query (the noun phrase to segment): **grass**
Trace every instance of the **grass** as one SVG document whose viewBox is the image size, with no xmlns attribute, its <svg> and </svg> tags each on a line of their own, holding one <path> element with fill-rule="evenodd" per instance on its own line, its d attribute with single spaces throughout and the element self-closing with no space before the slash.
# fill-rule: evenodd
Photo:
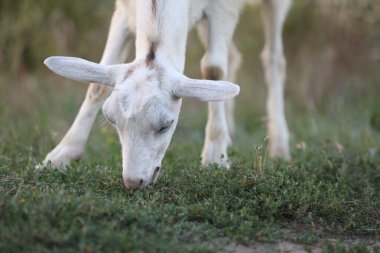
<svg viewBox="0 0 380 253">
<path fill-rule="evenodd" d="M 338 237 L 345 236 L 377 237 L 380 229 L 379 216 L 379 189 L 375 187 L 380 178 L 378 160 L 372 160 L 364 155 L 349 158 L 344 156 L 314 155 L 315 150 L 308 154 L 296 154 L 293 163 L 268 162 L 262 170 L 254 166 L 256 160 L 251 157 L 238 159 L 229 171 L 211 166 L 201 169 L 196 155 L 188 152 L 191 147 L 170 150 L 165 161 L 165 168 L 157 184 L 143 190 L 129 191 L 124 189 L 116 158 L 109 161 L 90 163 L 80 163 L 63 172 L 51 170 L 36 173 L 30 160 L 19 156 L 3 162 L 1 180 L 1 252 L 24 251 L 43 252 L 82 251 L 121 252 L 130 251 L 157 252 L 210 252 L 217 250 L 230 240 L 249 245 L 258 240 L 275 240 L 282 237 L 281 228 L 288 228 L 316 233 L 333 234 Z M 301 242 L 308 244 L 306 236 Z"/>
<path fill-rule="evenodd" d="M 252 244 L 258 239 L 274 240 L 283 237 L 278 231 L 281 227 L 333 234 L 338 237 L 347 235 L 378 236 L 379 228 L 379 193 L 374 184 L 379 180 L 378 167 L 375 162 L 362 157 L 346 158 L 342 156 L 334 157 L 317 157 L 305 164 L 301 155 L 294 163 L 288 164 L 277 162 L 271 163 L 262 170 L 253 167 L 254 161 L 250 158 L 236 162 L 230 171 L 212 167 L 200 169 L 199 164 L 192 154 L 187 158 L 184 151 L 170 151 L 165 162 L 165 169 L 157 184 L 142 191 L 129 191 L 124 189 L 119 170 L 114 162 L 97 162 L 93 164 L 79 164 L 69 168 L 66 172 L 52 171 L 35 172 L 28 159 L 17 157 L 2 168 L 1 183 L 1 252 L 24 251 L 42 252 L 81 251 L 114 252 L 118 251 L 169 252 L 211 252 L 223 247 L 219 240 L 233 240 L 243 244 Z M 357 178 L 359 167 L 361 176 Z"/>
</svg>

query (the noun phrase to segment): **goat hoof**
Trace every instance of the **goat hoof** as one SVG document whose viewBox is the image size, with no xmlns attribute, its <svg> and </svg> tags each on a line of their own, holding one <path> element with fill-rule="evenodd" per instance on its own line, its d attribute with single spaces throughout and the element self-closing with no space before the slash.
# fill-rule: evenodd
<svg viewBox="0 0 380 253">
<path fill-rule="evenodd" d="M 202 165 L 206 165 L 215 164 L 219 165 L 220 167 L 224 167 L 228 169 L 230 168 L 230 165 L 228 161 L 227 150 L 227 144 L 221 144 L 211 141 L 207 141 L 203 150 L 202 155 Z"/>
<path fill-rule="evenodd" d="M 46 167 L 49 167 L 59 169 L 64 169 L 73 161 L 79 160 L 83 152 L 82 149 L 79 149 L 74 147 L 59 145 L 55 148 L 49 153 L 47 155 L 43 162 L 39 164 L 34 167 L 38 170 L 41 170 Z"/>
</svg>

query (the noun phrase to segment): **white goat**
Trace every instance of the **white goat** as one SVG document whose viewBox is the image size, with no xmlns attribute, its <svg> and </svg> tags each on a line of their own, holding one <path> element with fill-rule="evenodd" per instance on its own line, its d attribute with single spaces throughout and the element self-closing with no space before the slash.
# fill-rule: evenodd
<svg viewBox="0 0 380 253">
<path fill-rule="evenodd" d="M 51 57 L 44 62 L 51 70 L 63 76 L 79 81 L 91 83 L 84 102 L 71 128 L 56 148 L 47 155 L 42 166 L 50 163 L 55 167 L 62 167 L 79 158 L 82 154 L 92 126 L 102 104 L 103 113 L 118 131 L 122 147 L 124 181 L 127 188 L 136 188 L 154 182 L 158 176 L 162 161 L 177 124 L 182 98 L 189 97 L 209 102 L 209 114 L 206 130 L 206 136 L 202 154 L 202 164 L 215 163 L 228 167 L 227 147 L 230 143 L 230 134 L 233 130 L 233 97 L 239 93 L 239 86 L 233 84 L 241 57 L 232 40 L 235 27 L 246 0 L 117 0 L 104 53 L 100 65 L 82 59 L 66 57 Z M 285 75 L 285 62 L 282 43 L 282 28 L 291 0 L 261 0 L 262 5 L 266 42 L 262 57 L 266 73 L 266 79 L 268 86 L 268 127 L 270 143 L 270 153 L 272 157 L 289 158 L 288 131 L 284 114 L 283 97 L 283 90 Z M 183 75 L 188 30 L 196 24 L 198 32 L 206 52 L 201 61 L 201 70 L 204 80 L 194 80 Z M 132 63 L 123 64 L 129 52 L 133 33 L 136 33 L 136 58 Z"/>
</svg>

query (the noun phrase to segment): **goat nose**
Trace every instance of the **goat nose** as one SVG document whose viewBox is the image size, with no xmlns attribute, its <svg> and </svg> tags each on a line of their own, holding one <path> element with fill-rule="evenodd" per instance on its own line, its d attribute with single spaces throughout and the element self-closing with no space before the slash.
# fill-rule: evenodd
<svg viewBox="0 0 380 253">
<path fill-rule="evenodd" d="M 126 179 L 125 178 L 124 183 L 127 189 L 135 189 L 142 185 L 143 184 L 143 180 L 141 179 L 133 179 L 135 180 L 130 179 Z"/>
</svg>

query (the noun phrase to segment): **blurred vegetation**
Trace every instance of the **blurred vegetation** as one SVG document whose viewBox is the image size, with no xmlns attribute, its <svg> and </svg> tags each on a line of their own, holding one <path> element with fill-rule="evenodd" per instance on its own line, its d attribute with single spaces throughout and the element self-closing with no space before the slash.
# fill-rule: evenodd
<svg viewBox="0 0 380 253">
<path fill-rule="evenodd" d="M 380 1 L 354 0 L 323 0 L 321 1 L 295 1 L 294 7 L 289 16 L 284 36 L 288 50 L 286 52 L 289 64 L 289 80 L 291 91 L 295 93 L 291 98 L 306 99 L 301 104 L 309 107 L 315 106 L 320 107 L 327 103 L 325 98 L 343 95 L 350 99 L 354 97 L 361 99 L 358 95 L 364 96 L 380 90 L 376 88 L 380 81 L 378 73 L 380 65 Z"/>
<path fill-rule="evenodd" d="M 57 1 L 42 0 L 37 2 L 32 0 L 2 0 L 0 3 L 0 28 L 1 32 L 0 43 L 1 54 L 0 59 L 2 69 L 7 68 L 13 73 L 17 74 L 24 71 L 30 72 L 42 66 L 41 62 L 47 56 L 55 53 L 66 54 L 74 54 L 81 55 L 88 58 L 99 58 L 107 33 L 109 18 L 112 12 L 113 1 L 88 0 L 74 1 L 57 0 Z"/>
<path fill-rule="evenodd" d="M 114 1 L 89 0 L 73 1 L 55 0 L 57 1 L 41 0 L 37 2 L 32 0 L 2 0 L 0 4 L 0 26 L 1 32 L 0 43 L 2 68 L 10 68 L 13 73 L 25 70 L 31 70 L 41 66 L 41 60 L 47 56 L 55 53 L 66 54 L 76 54 L 95 59 L 99 58 L 104 45 Z M 380 54 L 378 46 L 380 42 L 380 5 L 378 1 L 366 0 L 294 0 L 293 8 L 288 20 L 285 35 L 287 43 L 291 49 L 289 59 L 295 53 L 305 50 L 323 50 L 323 44 L 330 44 L 330 50 L 338 50 L 335 52 L 329 51 L 325 57 L 333 57 L 337 67 L 353 68 L 359 66 L 361 62 L 352 62 L 352 60 L 379 60 Z M 260 22 L 255 15 L 246 15 L 243 24 L 252 24 Z M 245 31 L 251 29 L 245 25 L 241 30 Z M 246 44 L 252 41 L 246 40 Z M 253 14 L 252 9 L 249 14 Z"/>
<path fill-rule="evenodd" d="M 344 94 L 347 87 L 355 89 L 354 95 L 360 94 L 364 96 L 378 91 L 373 89 L 380 80 L 378 73 L 380 58 L 380 1 L 364 0 L 295 0 L 286 24 L 284 35 L 288 65 L 288 79 L 287 92 L 297 106 L 311 110 L 325 104 L 325 96 Z M 1 0 L 0 5 L 0 70 L 7 75 L 16 76 L 33 74 L 44 68 L 42 61 L 50 55 L 74 55 L 96 61 L 100 59 L 103 50 L 114 2 L 97 0 L 68 1 L 62 0 L 51 1 L 47 0 Z M 259 10 L 248 7 L 244 13 L 236 34 L 236 41 L 244 56 L 244 63 L 238 82 L 246 86 L 255 83 L 263 83 L 259 55 L 263 45 L 262 27 Z M 189 38 L 189 56 L 187 72 L 191 75 L 199 75 L 199 59 L 203 52 L 195 35 Z M 258 104 L 262 104 L 265 92 L 261 84 L 254 88 L 248 88 L 248 95 L 257 94 Z M 369 82 L 368 77 L 373 78 Z"/>
</svg>

